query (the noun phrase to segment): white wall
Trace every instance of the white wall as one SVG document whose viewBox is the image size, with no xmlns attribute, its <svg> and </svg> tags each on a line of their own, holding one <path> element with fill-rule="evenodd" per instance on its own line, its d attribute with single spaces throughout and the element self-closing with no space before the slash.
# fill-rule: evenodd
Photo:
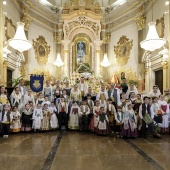
<svg viewBox="0 0 170 170">
<path fill-rule="evenodd" d="M 137 74 L 138 62 L 138 32 L 137 27 L 135 23 L 133 23 L 131 24 L 126 26 L 116 31 L 111 33 L 111 41 L 109 45 L 108 53 L 108 57 L 111 63 L 112 63 L 110 67 L 109 65 L 108 71 L 109 69 L 109 75 L 112 76 L 116 70 L 118 70 L 122 68 L 127 68 L 128 70 L 131 66 L 133 72 L 136 72 Z M 130 39 L 128 40 L 133 40 L 133 46 L 130 55 L 130 57 L 127 64 L 123 66 L 118 66 L 117 62 L 116 61 L 116 56 L 114 52 L 114 46 L 117 46 L 117 43 L 122 36 L 125 36 Z"/>
<path fill-rule="evenodd" d="M 48 45 L 49 47 L 50 45 L 50 53 L 49 55 L 47 64 L 44 67 L 46 70 L 50 72 L 50 75 L 55 76 L 56 76 L 56 68 L 53 64 L 56 58 L 56 45 L 53 40 L 53 33 L 48 31 L 43 28 L 42 28 L 34 23 L 31 23 L 29 29 L 28 35 L 28 39 L 32 41 L 33 39 L 36 40 L 36 38 L 37 38 L 42 35 L 45 39 Z M 35 57 L 35 53 L 33 48 L 28 51 L 28 73 L 30 73 L 34 70 L 35 66 L 36 68 L 40 68 L 39 64 L 37 63 L 37 59 Z"/>
</svg>

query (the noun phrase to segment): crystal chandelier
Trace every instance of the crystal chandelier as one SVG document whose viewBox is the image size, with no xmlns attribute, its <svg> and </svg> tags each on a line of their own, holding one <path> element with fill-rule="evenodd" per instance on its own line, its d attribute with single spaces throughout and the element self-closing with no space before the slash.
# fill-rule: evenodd
<svg viewBox="0 0 170 170">
<path fill-rule="evenodd" d="M 142 48 L 147 51 L 151 51 L 151 52 L 162 47 L 166 42 L 166 40 L 162 38 L 159 38 L 156 28 L 156 24 L 155 22 L 151 22 L 147 25 L 149 25 L 149 29 L 146 39 L 141 42 L 140 41 L 141 48 Z"/>
<path fill-rule="evenodd" d="M 22 53 L 22 52 L 27 50 L 31 48 L 32 48 L 32 42 L 28 40 L 27 40 L 24 30 L 24 23 L 20 22 L 17 22 L 17 28 L 14 38 L 8 40 L 9 45 L 13 48 L 17 50 Z"/>
<path fill-rule="evenodd" d="M 57 57 L 56 62 L 55 60 L 54 65 L 57 65 L 55 66 L 59 67 L 64 65 L 64 63 L 61 58 L 60 54 L 58 54 Z"/>
<path fill-rule="evenodd" d="M 108 61 L 107 53 L 104 53 L 104 57 L 101 63 L 100 64 L 101 66 L 106 67 L 110 66 L 111 64 L 109 60 Z"/>
</svg>

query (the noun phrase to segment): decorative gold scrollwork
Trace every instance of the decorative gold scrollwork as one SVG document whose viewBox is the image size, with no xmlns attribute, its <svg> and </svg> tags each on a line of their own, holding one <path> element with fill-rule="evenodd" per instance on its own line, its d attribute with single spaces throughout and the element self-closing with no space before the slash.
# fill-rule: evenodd
<svg viewBox="0 0 170 170">
<path fill-rule="evenodd" d="M 46 64 L 48 60 L 48 56 L 50 52 L 50 46 L 47 45 L 47 42 L 46 42 L 44 37 L 42 36 L 38 36 L 40 37 L 35 40 L 37 41 L 33 40 L 33 47 L 35 51 L 35 58 L 36 58 L 39 65 L 42 66 Z"/>
<path fill-rule="evenodd" d="M 114 51 L 116 55 L 116 60 L 118 64 L 122 66 L 123 65 L 127 64 L 130 54 L 130 52 L 132 48 L 133 44 L 133 40 L 130 41 L 126 36 L 122 36 L 119 40 L 119 43 L 118 41 L 117 46 L 114 46 Z"/>
</svg>

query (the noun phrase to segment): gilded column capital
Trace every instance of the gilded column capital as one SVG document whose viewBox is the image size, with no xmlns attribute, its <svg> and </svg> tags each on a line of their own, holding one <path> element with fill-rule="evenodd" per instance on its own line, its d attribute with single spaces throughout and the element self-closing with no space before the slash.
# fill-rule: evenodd
<svg viewBox="0 0 170 170">
<path fill-rule="evenodd" d="M 139 15 L 137 14 L 135 18 L 134 19 L 136 23 L 138 30 L 142 30 L 145 26 L 146 22 L 146 15 L 145 14 Z"/>
<path fill-rule="evenodd" d="M 26 13 L 23 13 L 20 18 L 21 19 L 21 23 L 22 22 L 25 24 L 24 29 L 28 31 L 30 25 L 32 20 L 32 16 L 31 18 L 30 14 Z"/>
<path fill-rule="evenodd" d="M 168 62 L 166 61 L 162 61 L 161 66 L 162 64 L 163 69 L 167 69 L 168 67 Z"/>
<path fill-rule="evenodd" d="M 4 61 L 3 64 L 3 68 L 7 68 L 8 65 L 8 61 Z"/>
</svg>

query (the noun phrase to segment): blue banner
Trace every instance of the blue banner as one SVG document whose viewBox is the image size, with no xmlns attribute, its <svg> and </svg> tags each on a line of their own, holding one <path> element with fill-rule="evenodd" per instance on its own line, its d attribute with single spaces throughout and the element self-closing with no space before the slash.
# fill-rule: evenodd
<svg viewBox="0 0 170 170">
<path fill-rule="evenodd" d="M 31 75 L 30 78 L 30 87 L 33 92 L 41 92 L 43 90 L 43 86 L 44 76 L 38 75 Z"/>
</svg>

